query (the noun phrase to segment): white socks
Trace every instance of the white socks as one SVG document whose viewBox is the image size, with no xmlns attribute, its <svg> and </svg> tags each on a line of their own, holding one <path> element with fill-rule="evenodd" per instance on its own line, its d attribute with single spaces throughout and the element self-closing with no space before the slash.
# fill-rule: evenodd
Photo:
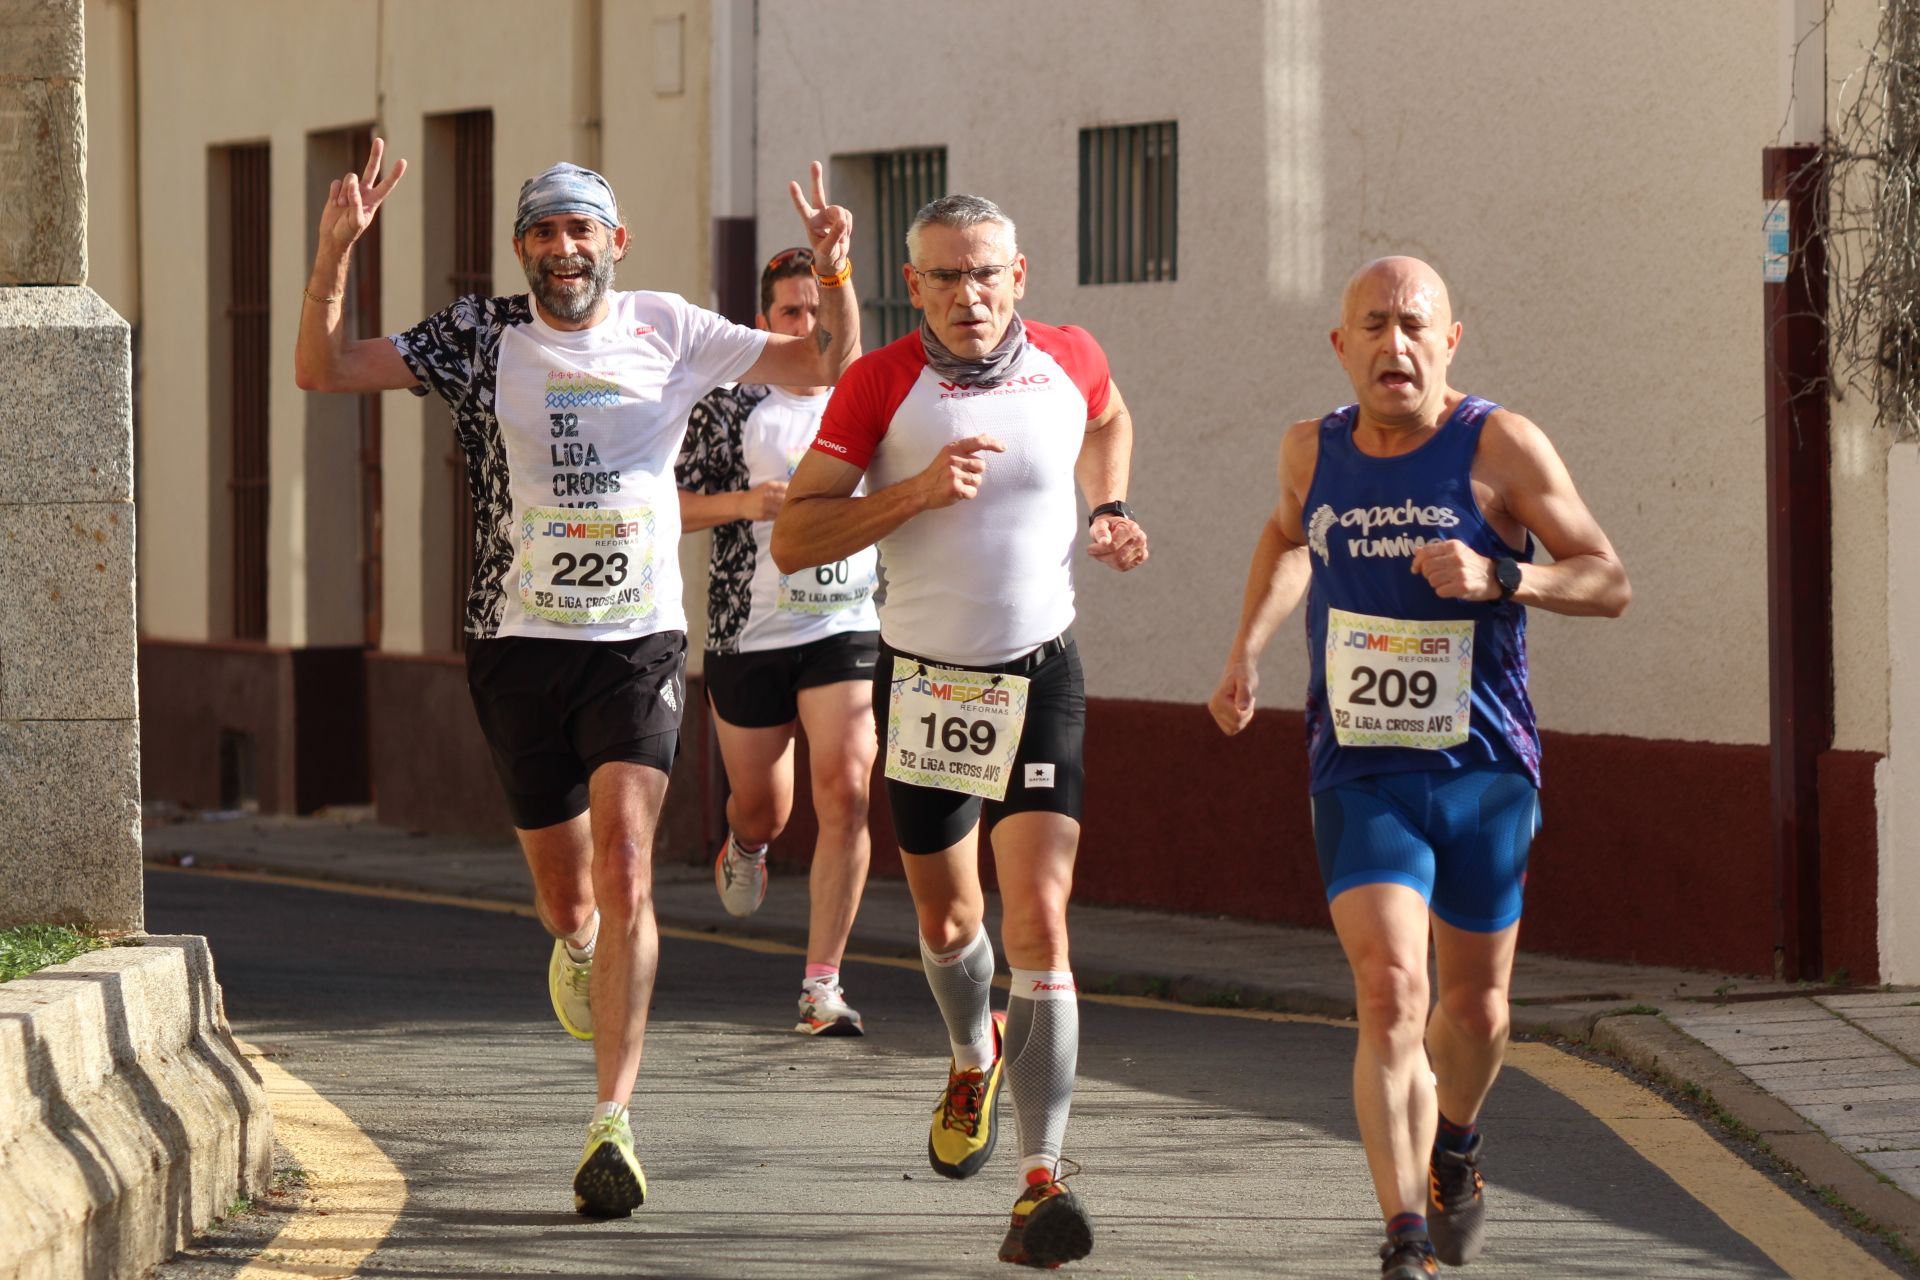
<svg viewBox="0 0 1920 1280">
<path fill-rule="evenodd" d="M 593 957 L 600 921 L 597 909 L 588 926 L 581 931 L 585 933 L 585 943 L 577 942 L 578 934 L 561 939 L 571 960 L 577 964 L 586 963 Z"/>
</svg>

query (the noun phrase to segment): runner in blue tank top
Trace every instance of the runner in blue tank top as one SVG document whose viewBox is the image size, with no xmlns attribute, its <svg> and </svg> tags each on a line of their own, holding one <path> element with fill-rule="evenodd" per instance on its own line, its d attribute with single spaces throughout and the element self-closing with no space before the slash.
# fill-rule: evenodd
<svg viewBox="0 0 1920 1280">
<path fill-rule="evenodd" d="M 1485 1240 L 1478 1114 L 1502 1062 L 1508 1027 L 1508 990 L 1530 843 L 1539 823 L 1540 744 L 1527 688 L 1526 606 L 1572 615 L 1619 616 L 1631 598 L 1626 572 L 1544 433 L 1524 417 L 1449 387 L 1446 373 L 1461 336 L 1443 281 L 1427 264 L 1392 257 L 1364 265 L 1347 286 L 1332 344 L 1355 389 L 1358 403 L 1291 426 L 1280 448 L 1279 499 L 1256 546 L 1237 633 L 1210 710 L 1225 733 L 1238 734 L 1253 718 L 1259 653 L 1305 593 L 1311 666 L 1306 712 L 1315 839 L 1334 924 L 1353 971 L 1360 1031 L 1355 1074 L 1356 1112 L 1389 1239 L 1381 1252 L 1384 1280 L 1412 1280 L 1473 1259 Z M 1429 1002 L 1427 959 L 1430 936 L 1436 962 L 1438 998 Z M 1533 563 L 1536 538 L 1553 563 Z"/>
</svg>

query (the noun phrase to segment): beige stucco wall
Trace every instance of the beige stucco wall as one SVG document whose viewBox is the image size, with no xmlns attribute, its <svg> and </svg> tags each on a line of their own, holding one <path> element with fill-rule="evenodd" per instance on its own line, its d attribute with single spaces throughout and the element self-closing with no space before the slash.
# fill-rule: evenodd
<svg viewBox="0 0 1920 1280">
<path fill-rule="evenodd" d="M 137 248 L 134 77 L 134 6 L 131 0 L 89 0 L 84 9 L 86 56 L 85 98 L 88 142 L 86 176 L 89 198 L 88 239 L 88 285 L 129 322 L 138 326 Z"/>
<path fill-rule="evenodd" d="M 1874 425 L 1876 412 L 1870 397 L 1848 388 L 1831 405 L 1835 747 L 1888 753 L 1894 720 L 1902 713 L 1890 700 L 1891 637 L 1901 633 L 1890 625 L 1889 565 L 1890 436 Z M 1860 70 L 1876 40 L 1881 15 L 1876 0 L 1842 0 L 1826 13 L 1825 42 L 1829 126 L 1839 128 L 1862 82 Z M 1920 912 L 1890 912 L 1883 904 L 1882 917 L 1897 916 L 1901 922 L 1920 921 Z M 1852 269 L 1844 258 L 1831 264 L 1836 273 Z M 1900 973 L 1916 972 L 1903 962 Z"/>
<path fill-rule="evenodd" d="M 140 258 L 146 310 L 141 461 L 143 629 L 148 635 L 197 640 L 210 636 L 209 520 L 225 519 L 224 495 L 208 468 L 207 170 L 209 146 L 263 140 L 272 144 L 272 340 L 269 641 L 287 645 L 351 640 L 359 623 L 310 606 L 310 577 L 338 573 L 353 546 L 308 545 L 309 502 L 353 501 L 352 493 L 309 492 L 308 451 L 355 448 L 351 436 L 310 440 L 306 398 L 291 382 L 291 350 L 317 213 L 307 189 L 308 134 L 373 123 L 388 142 L 388 157 L 421 162 L 428 115 L 490 107 L 495 119 L 495 288 L 512 292 L 523 283 L 509 240 L 514 203 L 523 177 L 562 158 L 600 166 L 613 182 L 636 238 L 621 284 L 672 289 L 704 301 L 710 275 L 706 175 L 706 6 L 698 0 L 585 0 L 533 9 L 507 0 L 344 0 L 311 7 L 238 0 L 146 0 L 138 6 L 144 235 Z M 425 491 L 446 481 L 438 459 L 446 443 L 419 433 L 449 430 L 445 411 L 396 392 L 384 398 L 384 648 L 415 651 L 444 643 L 430 628 L 420 544 L 427 535 Z M 388 332 L 408 326 L 423 314 L 426 245 L 452 229 L 426 225 L 422 176 L 416 168 L 382 209 L 382 321 Z M 655 22 L 677 16 L 683 21 L 682 91 L 665 97 L 655 92 Z"/>
<path fill-rule="evenodd" d="M 1760 256 L 1760 153 L 1780 129 L 1780 22 L 1773 7 L 1729 0 L 1680 6 L 1624 0 L 1570 14 L 1520 0 L 1465 6 L 1113 2 L 977 4 L 971 29 L 1008 33 L 988 57 L 958 58 L 929 36 L 919 6 L 841 0 L 830 24 L 798 6 L 762 7 L 759 210 L 763 231 L 788 216 L 780 180 L 814 154 L 946 144 L 951 187 L 992 195 L 1016 218 L 1033 273 L 1026 314 L 1089 326 L 1103 342 L 1138 422 L 1133 498 L 1155 540 L 1149 570 L 1123 579 L 1090 565 L 1081 574 L 1081 638 L 1095 695 L 1199 702 L 1212 689 L 1233 626 L 1251 543 L 1273 495 L 1274 454 L 1283 425 L 1351 398 L 1326 340 L 1341 282 L 1361 260 L 1396 251 L 1427 257 L 1451 280 L 1465 332 L 1454 383 L 1533 417 L 1554 440 L 1634 577 L 1635 606 L 1617 623 L 1535 616 L 1535 693 L 1546 725 L 1563 730 L 1756 744 L 1768 736 Z M 1180 121 L 1180 280 L 1171 284 L 1076 286 L 1077 130 L 1160 119 Z M 1843 648 L 1842 745 L 1884 745 L 1884 657 L 1871 639 Z M 1297 707 L 1306 672 L 1297 624 L 1288 624 L 1262 667 L 1267 698 Z M 1836 604 L 1884 619 L 1884 580 L 1869 562 L 1842 570 Z M 1878 484 L 1881 452 L 1845 433 L 1847 499 Z M 1874 515 L 1847 507 L 1836 558 L 1875 542 Z M 847 69 L 843 31 L 862 32 L 857 65 Z M 1879 701 L 1860 675 L 1879 662 Z"/>
</svg>

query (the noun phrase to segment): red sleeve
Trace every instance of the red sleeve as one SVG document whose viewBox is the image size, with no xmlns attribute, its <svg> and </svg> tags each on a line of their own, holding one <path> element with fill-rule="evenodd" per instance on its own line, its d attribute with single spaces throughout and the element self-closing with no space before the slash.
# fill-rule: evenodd
<svg viewBox="0 0 1920 1280">
<path fill-rule="evenodd" d="M 1076 326 L 1053 326 L 1026 321 L 1027 338 L 1064 368 L 1082 394 L 1087 404 L 1088 421 L 1100 417 L 1108 407 L 1110 396 L 1110 379 L 1108 363 L 1103 350 L 1090 333 Z"/>
<path fill-rule="evenodd" d="M 837 383 L 827 406 L 812 448 L 866 470 L 896 412 L 924 368 L 924 356 L 917 331 L 857 359 Z"/>
</svg>

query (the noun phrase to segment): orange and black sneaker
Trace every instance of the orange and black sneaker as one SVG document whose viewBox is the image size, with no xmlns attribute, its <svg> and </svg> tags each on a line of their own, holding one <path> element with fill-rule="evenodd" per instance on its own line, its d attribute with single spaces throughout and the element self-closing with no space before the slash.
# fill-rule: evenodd
<svg viewBox="0 0 1920 1280">
<path fill-rule="evenodd" d="M 1434 1251 L 1441 1261 L 1452 1267 L 1467 1264 L 1480 1254 L 1484 1245 L 1486 1209 L 1483 1180 L 1478 1167 L 1484 1136 L 1476 1134 L 1466 1152 L 1454 1152 L 1435 1147 L 1430 1159 L 1429 1196 L 1426 1217 Z"/>
<path fill-rule="evenodd" d="M 990 1157 L 998 1136 L 997 1116 L 1004 1065 L 1003 1038 L 1006 1015 L 998 1011 L 992 1015 L 994 1059 L 989 1067 L 959 1070 L 950 1058 L 948 1084 L 933 1112 L 928 1141 L 928 1156 L 933 1170 L 948 1178 L 963 1179 L 977 1173 Z"/>
<path fill-rule="evenodd" d="M 1027 1174 L 1027 1184 L 1013 1207 L 1011 1224 L 997 1256 L 1004 1262 L 1049 1270 L 1088 1256 L 1093 1246 L 1091 1221 L 1080 1198 L 1067 1188 L 1059 1173 L 1037 1168 Z"/>
<path fill-rule="evenodd" d="M 1428 1280 L 1439 1275 L 1440 1267 L 1429 1238 L 1422 1236 L 1392 1237 L 1381 1248 L 1381 1280 Z"/>
</svg>

